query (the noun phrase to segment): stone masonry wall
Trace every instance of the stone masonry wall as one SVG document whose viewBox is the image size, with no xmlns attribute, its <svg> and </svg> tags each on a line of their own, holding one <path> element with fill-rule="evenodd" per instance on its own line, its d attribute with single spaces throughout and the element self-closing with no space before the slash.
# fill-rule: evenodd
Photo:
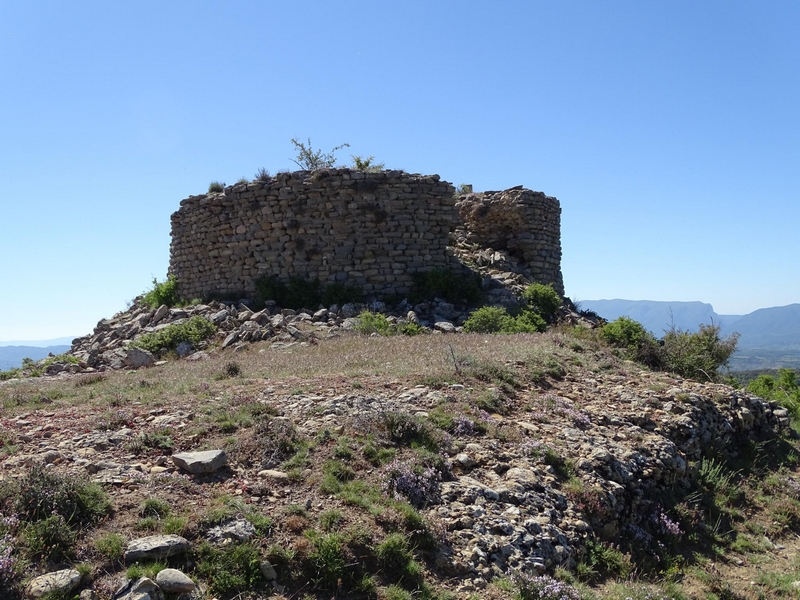
<svg viewBox="0 0 800 600">
<path fill-rule="evenodd" d="M 561 267 L 560 220 L 561 211 L 559 202 L 556 198 L 518 186 L 504 191 L 469 194 L 458 199 L 457 206 L 462 224 L 458 231 L 469 241 L 481 246 L 509 252 L 524 264 L 529 272 L 532 280 L 540 283 L 551 284 L 560 295 L 565 295 Z"/>
<path fill-rule="evenodd" d="M 457 229 L 475 243 L 516 254 L 525 264 L 535 281 L 552 284 L 563 296 L 563 284 L 560 268 L 560 208 L 557 199 L 521 188 L 463 196 L 456 207 L 453 186 L 436 175 L 423 176 L 399 171 L 366 172 L 336 168 L 309 172 L 281 173 L 267 180 L 229 186 L 222 192 L 192 196 L 180 202 L 180 209 L 172 215 L 170 273 L 177 278 L 179 295 L 188 298 L 203 298 L 216 294 L 252 294 L 256 278 L 274 275 L 286 282 L 292 275 L 307 279 L 319 278 L 322 284 L 340 282 L 358 286 L 368 295 L 406 295 L 410 289 L 414 272 L 450 266 L 452 252 L 447 249 L 450 232 Z"/>
<path fill-rule="evenodd" d="M 233 185 L 222 192 L 189 197 L 181 202 L 181 208 L 173 214 L 170 271 L 178 279 L 180 296 L 189 298 L 228 293 L 248 293 L 254 291 L 254 282 L 259 276 L 274 275 L 285 281 L 295 275 L 309 280 L 318 277 L 322 283 L 343 282 L 359 286 L 368 294 L 405 294 L 410 290 L 412 272 L 447 267 L 447 235 L 455 225 L 458 217 L 453 198 L 453 185 L 439 180 L 439 175 L 423 176 L 397 171 L 370 173 L 346 169 L 326 169 L 313 172 L 280 173 L 269 180 Z"/>
</svg>

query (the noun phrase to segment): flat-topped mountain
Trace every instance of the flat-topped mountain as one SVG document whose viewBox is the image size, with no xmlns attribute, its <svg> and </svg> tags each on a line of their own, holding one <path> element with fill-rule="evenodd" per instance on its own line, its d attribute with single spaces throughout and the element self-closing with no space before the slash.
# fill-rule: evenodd
<svg viewBox="0 0 800 600">
<path fill-rule="evenodd" d="M 719 324 L 724 335 L 736 333 L 740 335 L 737 351 L 731 360 L 732 370 L 771 369 L 782 367 L 793 368 L 800 367 L 800 304 L 760 309 L 746 315 L 721 315 L 716 313 L 711 304 L 699 302 L 635 301 L 615 299 L 611 300 L 586 300 L 580 302 L 581 308 L 593 311 L 607 320 L 613 320 L 621 316 L 627 316 L 641 323 L 658 337 L 673 325 L 678 329 L 696 331 L 700 324 Z"/>
</svg>

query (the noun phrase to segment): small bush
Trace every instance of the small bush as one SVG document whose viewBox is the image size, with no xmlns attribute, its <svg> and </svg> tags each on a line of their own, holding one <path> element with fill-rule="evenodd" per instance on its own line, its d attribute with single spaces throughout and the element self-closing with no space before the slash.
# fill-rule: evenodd
<svg viewBox="0 0 800 600">
<path fill-rule="evenodd" d="M 145 432 L 134 438 L 130 443 L 129 448 L 133 453 L 138 454 L 144 453 L 145 449 L 158 450 L 165 454 L 171 454 L 174 447 L 174 443 L 171 437 L 171 430 L 168 428 L 161 428 L 156 430 Z"/>
<path fill-rule="evenodd" d="M 357 170 L 374 173 L 382 171 L 385 167 L 385 163 L 378 163 L 374 162 L 374 156 L 370 156 L 365 158 L 360 156 L 351 155 L 352 160 L 353 158 L 352 168 Z"/>
<path fill-rule="evenodd" d="M 213 335 L 217 330 L 213 323 L 199 316 L 193 316 L 187 321 L 182 323 L 169 325 L 161 330 L 143 335 L 131 344 L 148 351 L 158 356 L 175 349 L 181 342 L 188 342 L 195 346 Z"/>
<path fill-rule="evenodd" d="M 157 308 L 162 305 L 166 305 L 170 307 L 174 306 L 179 303 L 179 298 L 177 292 L 177 281 L 174 275 L 169 274 L 164 282 L 158 282 L 156 278 L 153 279 L 153 288 L 144 294 L 143 302 L 152 309 Z"/>
<path fill-rule="evenodd" d="M 208 193 L 216 193 L 223 192 L 225 187 L 225 182 L 214 181 L 209 184 L 208 189 Z"/>
<path fill-rule="evenodd" d="M 455 304 L 477 305 L 483 297 L 480 276 L 474 273 L 467 275 L 447 269 L 438 269 L 412 273 L 412 288 L 408 298 L 414 304 L 432 300 L 437 297 Z"/>
<path fill-rule="evenodd" d="M 718 369 L 727 365 L 730 358 L 736 349 L 739 335 L 735 333 L 726 338 L 720 336 L 720 325 L 700 325 L 698 332 L 692 333 L 673 328 L 664 335 L 663 341 L 664 368 L 687 378 L 705 380 L 716 380 L 718 376 Z"/>
<path fill-rule="evenodd" d="M 425 328 L 415 323 L 407 323 L 399 326 L 397 330 L 401 335 L 412 336 L 423 334 L 427 332 Z"/>
<path fill-rule="evenodd" d="M 242 177 L 237 180 L 236 184 L 247 184 L 251 182 L 246 178 L 246 177 Z"/>
<path fill-rule="evenodd" d="M 250 590 L 263 579 L 260 568 L 261 557 L 257 548 L 250 543 L 232 544 L 221 548 L 217 548 L 208 543 L 203 543 L 198 547 L 197 552 L 198 557 L 197 566 L 198 573 L 209 581 L 209 591 L 215 594 L 226 596 Z"/>
<path fill-rule="evenodd" d="M 528 286 L 523 293 L 523 297 L 527 302 L 530 308 L 548 322 L 552 322 L 556 315 L 556 313 L 562 304 L 562 300 L 558 294 L 551 285 L 546 285 L 535 283 Z"/>
<path fill-rule="evenodd" d="M 331 168 L 335 166 L 336 162 L 335 153 L 342 148 L 349 147 L 348 142 L 335 147 L 329 153 L 324 153 L 320 150 L 314 151 L 311 145 L 310 138 L 307 139 L 307 144 L 300 142 L 294 138 L 290 141 L 294 146 L 297 152 L 296 159 L 290 159 L 302 169 L 311 171 L 326 168 Z"/>
<path fill-rule="evenodd" d="M 142 517 L 155 517 L 158 519 L 163 519 L 169 516 L 171 512 L 170 504 L 164 500 L 156 498 L 149 498 L 143 502 L 139 509 L 139 515 Z"/>
<path fill-rule="evenodd" d="M 230 378 L 237 377 L 241 375 L 241 367 L 239 363 L 235 361 L 226 362 L 223 368 L 223 372 L 226 376 Z"/>
<path fill-rule="evenodd" d="M 800 387 L 797 381 L 797 375 L 792 369 L 780 368 L 776 377 L 764 374 L 760 375 L 748 384 L 747 391 L 766 399 L 776 401 L 789 411 L 795 421 L 800 419 Z"/>
<path fill-rule="evenodd" d="M 120 534 L 116 533 L 110 533 L 100 537 L 95 541 L 94 546 L 98 553 L 108 560 L 113 562 L 120 561 L 123 557 L 126 545 L 126 538 Z"/>
<path fill-rule="evenodd" d="M 254 176 L 254 180 L 262 182 L 267 182 L 271 180 L 271 176 L 269 171 L 265 168 L 261 168 L 256 171 Z"/>
<path fill-rule="evenodd" d="M 42 467 L 36 466 L 31 469 L 19 485 L 16 507 L 16 511 L 22 521 L 33 522 L 43 520 L 55 515 L 60 515 L 68 525 L 77 527 L 90 525 L 96 522 L 108 512 L 110 505 L 107 495 L 98 484 L 85 482 L 72 476 L 58 474 Z"/>
<path fill-rule="evenodd" d="M 342 512 L 336 509 L 330 509 L 320 514 L 319 519 L 320 525 L 324 531 L 329 532 L 338 529 L 344 518 L 344 516 Z"/>
<path fill-rule="evenodd" d="M 77 541 L 77 535 L 61 514 L 52 514 L 45 518 L 30 523 L 23 529 L 23 535 L 27 556 L 33 560 L 56 561 L 73 557 L 75 550 L 74 546 Z"/>
<path fill-rule="evenodd" d="M 498 307 L 485 306 L 471 312 L 469 316 L 463 325 L 463 330 L 468 333 L 481 333 L 485 334 L 498 333 L 502 331 L 506 328 L 508 323 L 512 318 L 504 308 Z"/>
<path fill-rule="evenodd" d="M 516 316 L 511 316 L 503 307 L 492 307 L 486 306 L 473 311 L 463 325 L 464 331 L 470 333 L 501 333 L 505 334 L 524 333 L 534 333 L 546 330 L 546 323 L 542 317 L 529 309 L 523 310 Z"/>
<path fill-rule="evenodd" d="M 625 316 L 621 316 L 615 320 L 604 325 L 600 331 L 600 335 L 603 340 L 610 345 L 616 347 L 629 349 L 635 351 L 643 340 L 652 336 L 642 324 Z"/>
<path fill-rule="evenodd" d="M 380 566 L 390 572 L 398 573 L 405 570 L 413 557 L 408 541 L 404 535 L 400 533 L 392 533 L 387 536 L 376 548 L 375 552 Z"/>
<path fill-rule="evenodd" d="M 367 311 L 363 311 L 359 316 L 359 322 L 356 328 L 358 332 L 365 335 L 369 335 L 373 333 L 377 333 L 383 336 L 389 336 L 395 333 L 395 327 L 390 323 L 385 315 L 378 313 L 374 313 Z"/>
</svg>

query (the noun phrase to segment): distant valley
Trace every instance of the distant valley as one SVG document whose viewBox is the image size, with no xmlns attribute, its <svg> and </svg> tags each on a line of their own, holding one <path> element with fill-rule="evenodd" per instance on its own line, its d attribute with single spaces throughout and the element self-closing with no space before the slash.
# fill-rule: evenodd
<svg viewBox="0 0 800 600">
<path fill-rule="evenodd" d="M 71 338 L 59 338 L 54 340 L 32 341 L 27 340 L 17 341 L 0 342 L 0 370 L 7 370 L 20 367 L 24 358 L 29 358 L 33 360 L 39 360 L 46 357 L 51 353 L 55 355 L 69 351 L 71 347 Z"/>
<path fill-rule="evenodd" d="M 586 300 L 579 303 L 581 309 L 594 311 L 605 319 L 612 320 L 624 315 L 642 323 L 646 328 L 659 337 L 672 326 L 683 330 L 696 331 L 700 324 L 720 324 L 723 335 L 729 335 L 735 332 L 740 334 L 738 348 L 730 362 L 731 370 L 736 371 L 761 369 L 792 368 L 800 371 L 800 304 L 760 309 L 745 315 L 721 315 L 716 313 L 711 304 L 700 302 L 639 301 L 615 299 L 611 300 Z"/>
</svg>

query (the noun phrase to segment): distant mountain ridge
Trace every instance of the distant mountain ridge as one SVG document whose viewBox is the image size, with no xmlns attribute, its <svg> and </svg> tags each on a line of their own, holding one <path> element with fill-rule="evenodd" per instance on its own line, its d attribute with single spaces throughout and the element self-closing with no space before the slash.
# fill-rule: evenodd
<svg viewBox="0 0 800 600">
<path fill-rule="evenodd" d="M 622 316 L 627 316 L 641 323 L 659 338 L 674 325 L 677 329 L 697 331 L 700 324 L 719 324 L 724 335 L 739 333 L 740 337 L 737 351 L 731 360 L 731 369 L 736 370 L 761 369 L 785 367 L 800 369 L 800 304 L 759 309 L 745 315 L 721 315 L 716 313 L 711 304 L 700 302 L 639 301 L 615 299 L 611 300 L 586 300 L 579 303 L 581 309 L 593 311 L 610 321 Z"/>
<path fill-rule="evenodd" d="M 36 361 L 46 357 L 51 353 L 55 355 L 66 352 L 71 349 L 71 345 L 56 345 L 44 347 L 20 345 L 22 346 L 0 346 L 0 370 L 7 370 L 20 367 L 24 358 L 29 358 Z"/>
</svg>

